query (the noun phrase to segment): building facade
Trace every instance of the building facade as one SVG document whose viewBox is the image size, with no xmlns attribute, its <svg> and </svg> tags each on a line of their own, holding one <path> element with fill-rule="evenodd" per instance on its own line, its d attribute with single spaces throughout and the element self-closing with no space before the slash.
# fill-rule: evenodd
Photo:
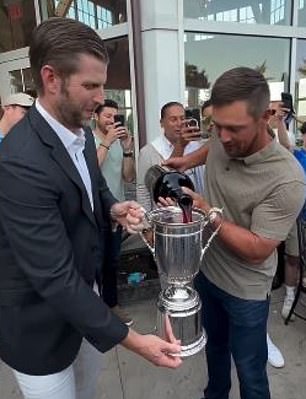
<svg viewBox="0 0 306 399">
<path fill-rule="evenodd" d="M 273 101 L 280 100 L 281 91 L 289 92 L 293 95 L 298 118 L 306 121 L 306 0 L 117 0 L 0 0 L 0 98 L 19 90 L 34 93 L 28 56 L 28 46 L 32 29 L 43 20 L 56 16 L 63 16 L 79 20 L 93 27 L 106 42 L 110 57 L 106 96 L 116 100 L 127 117 L 129 129 L 134 133 L 136 151 L 159 134 L 159 112 L 162 105 L 169 101 L 180 101 L 189 107 L 198 107 L 210 94 L 210 89 L 215 79 L 227 69 L 237 66 L 246 66 L 260 69 L 269 81 Z"/>
</svg>

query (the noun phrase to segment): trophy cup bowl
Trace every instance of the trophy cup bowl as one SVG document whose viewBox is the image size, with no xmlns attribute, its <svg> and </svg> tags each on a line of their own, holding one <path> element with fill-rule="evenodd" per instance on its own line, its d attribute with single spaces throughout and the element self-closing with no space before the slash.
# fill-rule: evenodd
<svg viewBox="0 0 306 399">
<path fill-rule="evenodd" d="M 152 244 L 145 239 L 144 240 L 153 254 L 161 278 L 171 285 L 183 286 L 191 282 L 199 271 L 199 266 L 205 251 L 203 248 L 203 231 L 208 222 L 206 215 L 201 210 L 192 210 L 192 222 L 186 223 L 182 223 L 182 210 L 178 207 L 171 206 L 153 210 L 145 214 L 152 231 Z"/>
<path fill-rule="evenodd" d="M 180 207 L 170 206 L 165 208 L 161 208 L 150 211 L 146 215 L 152 234 L 152 242 L 142 237 L 153 254 L 159 271 L 162 289 L 157 302 L 157 335 L 171 342 L 176 339 L 180 339 L 182 349 L 178 356 L 184 357 L 192 355 L 200 351 L 206 345 L 206 337 L 201 321 L 201 314 L 202 304 L 198 294 L 191 286 L 195 276 L 199 271 L 199 266 L 203 256 L 209 245 L 213 235 L 205 242 L 204 237 L 208 237 L 204 233 L 208 224 L 208 217 L 201 211 L 196 209 L 192 210 L 192 222 L 182 223 L 183 217 Z"/>
</svg>

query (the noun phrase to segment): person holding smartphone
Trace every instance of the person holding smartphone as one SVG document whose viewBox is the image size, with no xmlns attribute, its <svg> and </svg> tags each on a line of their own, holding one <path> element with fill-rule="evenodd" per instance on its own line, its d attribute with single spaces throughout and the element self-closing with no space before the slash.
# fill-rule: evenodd
<svg viewBox="0 0 306 399">
<path fill-rule="evenodd" d="M 98 162 L 102 173 L 113 195 L 120 201 L 124 200 L 125 196 L 124 191 L 124 182 L 132 182 L 135 178 L 135 168 L 132 136 L 128 133 L 127 129 L 124 125 L 124 119 L 123 115 L 118 115 L 118 105 L 114 100 L 106 99 L 103 105 L 98 106 L 95 112 L 96 127 L 94 131 L 94 135 L 97 149 Z M 118 305 L 117 282 L 117 266 L 119 261 L 121 242 L 121 231 L 119 227 L 113 234 L 112 241 L 112 256 L 107 260 L 103 275 L 103 298 L 106 303 L 120 318 L 125 324 L 129 326 L 133 324 L 133 320 L 127 312 Z"/>
<path fill-rule="evenodd" d="M 182 136 L 182 132 L 185 126 L 190 122 L 190 118 L 186 117 L 185 109 L 182 104 L 176 101 L 172 101 L 163 105 L 160 112 L 160 120 L 161 134 L 151 142 L 146 144 L 140 151 L 138 162 L 137 189 L 137 201 L 147 210 L 151 210 L 155 205 L 152 196 L 145 183 L 145 177 L 148 170 L 154 165 L 158 165 L 174 157 L 178 157 L 192 152 L 201 147 L 201 141 L 185 140 Z M 195 187 L 196 192 L 203 194 L 204 190 L 204 170 L 202 166 L 196 166 L 184 171 L 191 179 Z M 198 127 L 189 127 L 189 129 L 198 131 Z"/>
<path fill-rule="evenodd" d="M 303 139 L 303 144 L 302 148 L 297 148 L 289 136 L 289 132 L 287 129 L 288 114 L 293 113 L 292 96 L 288 93 L 282 93 L 282 102 L 272 109 L 273 112 L 269 122 L 270 126 L 277 135 L 280 143 L 282 145 L 290 151 L 291 151 L 302 167 L 305 173 L 306 169 L 305 145 L 306 141 L 304 137 L 306 132 L 306 126 L 302 125 L 300 129 Z M 285 295 L 281 313 L 282 317 L 286 320 L 289 315 L 291 309 L 295 298 L 295 293 L 298 281 L 299 271 L 299 250 L 297 228 L 296 224 L 294 224 L 285 242 L 285 277 L 284 281 L 285 291 Z M 290 320 L 293 321 L 295 317 L 292 313 Z"/>
</svg>

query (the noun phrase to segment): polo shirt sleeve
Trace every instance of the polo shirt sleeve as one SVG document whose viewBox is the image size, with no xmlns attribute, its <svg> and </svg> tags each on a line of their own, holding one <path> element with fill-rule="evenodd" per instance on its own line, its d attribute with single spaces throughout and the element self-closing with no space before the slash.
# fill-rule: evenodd
<svg viewBox="0 0 306 399">
<path fill-rule="evenodd" d="M 251 230 L 254 233 L 265 238 L 283 241 L 285 240 L 292 226 L 299 214 L 304 204 L 306 196 L 305 183 L 299 180 L 295 180 L 284 184 L 281 184 L 271 192 L 271 194 L 255 208 L 254 208 L 252 213 Z"/>
</svg>

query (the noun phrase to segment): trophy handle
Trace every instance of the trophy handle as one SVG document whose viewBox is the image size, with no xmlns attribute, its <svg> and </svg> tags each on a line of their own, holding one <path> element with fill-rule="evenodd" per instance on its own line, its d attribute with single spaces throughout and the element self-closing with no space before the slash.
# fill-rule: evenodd
<svg viewBox="0 0 306 399">
<path fill-rule="evenodd" d="M 210 246 L 213 239 L 217 234 L 218 232 L 219 231 L 215 230 L 207 241 L 205 245 L 202 249 L 201 253 L 200 262 L 202 262 L 203 257 L 206 252 Z"/>
<path fill-rule="evenodd" d="M 149 228 L 145 228 L 142 232 L 139 232 L 140 235 L 143 241 L 149 249 L 153 255 L 154 257 L 155 253 L 155 243 L 153 230 L 151 220 L 148 214 L 146 212 L 144 216 L 148 224 Z M 149 234 L 152 234 L 150 237 Z M 150 239 L 151 237 L 151 241 Z"/>
<path fill-rule="evenodd" d="M 217 228 L 211 235 L 207 241 L 204 247 L 202 248 L 200 262 L 201 262 L 205 253 L 210 246 L 212 241 L 214 238 L 218 233 L 222 225 L 222 221 L 219 226 Z M 221 215 L 222 217 L 223 212 L 223 208 L 221 209 L 217 208 L 213 208 L 211 209 L 215 212 L 219 212 Z"/>
</svg>

